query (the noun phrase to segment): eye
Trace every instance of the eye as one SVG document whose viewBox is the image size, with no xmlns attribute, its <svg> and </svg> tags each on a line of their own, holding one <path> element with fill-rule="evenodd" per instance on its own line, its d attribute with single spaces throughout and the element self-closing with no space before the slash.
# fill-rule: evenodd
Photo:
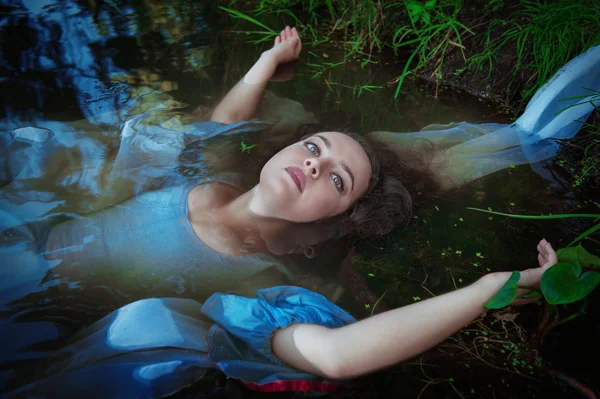
<svg viewBox="0 0 600 399">
<path fill-rule="evenodd" d="M 316 157 L 317 157 L 320 155 L 320 151 L 319 147 L 311 142 L 306 142 L 305 145 L 308 150 Z"/>
<path fill-rule="evenodd" d="M 334 174 L 333 173 L 332 178 L 334 182 L 334 183 L 340 192 L 344 190 L 344 186 L 342 178 L 339 176 Z"/>
</svg>

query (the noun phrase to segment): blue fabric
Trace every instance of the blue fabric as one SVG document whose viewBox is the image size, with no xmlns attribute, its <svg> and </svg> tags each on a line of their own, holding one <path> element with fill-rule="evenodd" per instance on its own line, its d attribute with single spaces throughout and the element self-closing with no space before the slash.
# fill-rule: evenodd
<svg viewBox="0 0 600 399">
<path fill-rule="evenodd" d="M 43 371 L 36 381 L 7 393 L 7 397 L 23 396 L 50 397 L 153 398 L 174 393 L 200 380 L 208 368 L 218 367 L 230 377 L 258 387 L 277 381 L 288 380 L 323 381 L 322 378 L 305 373 L 284 365 L 275 358 L 270 348 L 270 338 L 276 330 L 294 323 L 309 323 L 335 328 L 354 322 L 352 317 L 320 295 L 301 288 L 284 286 L 257 291 L 256 298 L 245 298 L 232 295 L 214 294 L 204 305 L 188 299 L 148 299 L 134 302 L 115 311 L 73 337 L 66 346 L 55 354 L 50 354 L 53 360 Z"/>
<path fill-rule="evenodd" d="M 452 182 L 453 186 L 468 182 L 514 165 L 530 164 L 533 170 L 548 180 L 555 181 L 555 176 L 548 172 L 540 163 L 555 156 L 560 146 L 559 140 L 572 138 L 578 133 L 593 110 L 600 106 L 600 46 L 595 46 L 571 60 L 558 71 L 545 85 L 538 90 L 528 104 L 523 114 L 513 124 L 474 124 L 462 122 L 445 125 L 431 125 L 419 132 L 409 133 L 400 133 L 381 131 L 370 133 L 375 137 L 391 145 L 404 149 L 406 145 L 420 139 L 425 139 L 434 144 L 436 148 L 445 150 L 443 176 Z"/>
<path fill-rule="evenodd" d="M 60 224 L 50 232 L 46 249 L 46 258 L 59 262 L 61 270 L 68 276 L 85 275 L 87 279 L 108 276 L 142 283 L 150 278 L 166 280 L 181 281 L 177 293 L 182 294 L 187 287 L 193 293 L 207 296 L 215 292 L 230 290 L 237 283 L 267 268 L 278 266 L 280 262 L 272 257 L 262 254 L 232 257 L 223 255 L 210 248 L 197 237 L 188 218 L 187 198 L 190 190 L 200 182 L 193 182 L 186 185 L 167 188 L 147 193 L 105 210 Z M 225 181 L 223 179 L 206 179 L 211 180 Z"/>
<path fill-rule="evenodd" d="M 279 363 L 271 351 L 270 340 L 274 330 L 284 328 L 290 325 L 305 323 L 317 324 L 333 328 L 339 327 L 355 322 L 353 318 L 340 308 L 328 301 L 321 295 L 308 290 L 296 287 L 276 287 L 257 291 L 256 298 L 248 298 L 217 293 L 211 296 L 203 306 L 202 311 L 230 334 L 245 342 L 258 357 L 266 359 L 270 362 Z"/>
<path fill-rule="evenodd" d="M 4 166 L 0 178 L 11 183 L 0 191 L 0 257 L 5 265 L 0 271 L 0 307 L 10 301 L 40 288 L 39 283 L 50 269 L 59 267 L 60 273 L 75 281 L 82 279 L 102 282 L 101 277 L 168 287 L 168 292 L 159 289 L 160 295 L 191 293 L 203 299 L 218 291 L 228 291 L 239 282 L 263 270 L 274 266 L 283 269 L 274 258 L 261 254 L 236 257 L 223 256 L 205 245 L 195 234 L 187 217 L 187 195 L 194 186 L 211 181 L 218 181 L 237 186 L 242 185 L 239 175 L 225 174 L 201 179 L 185 177 L 175 173 L 177 158 L 187 141 L 205 139 L 218 135 L 228 135 L 252 132 L 267 127 L 267 123 L 256 121 L 241 122 L 229 125 L 213 122 L 200 122 L 184 125 L 173 122 L 158 125 L 148 122 L 161 110 L 153 110 L 126 121 L 120 129 L 121 144 L 114 162 L 107 162 L 106 145 L 98 141 L 99 132 L 79 130 L 78 126 L 55 122 L 41 122 L 35 127 L 12 128 L 6 136 L 0 136 L 0 161 Z M 112 197 L 105 200 L 109 208 L 82 216 L 71 214 L 72 220 L 59 224 L 51 230 L 35 231 L 28 224 L 45 225 L 48 217 L 68 207 L 68 199 L 61 199 L 58 193 L 24 189 L 36 178 L 44 178 L 52 188 L 62 187 L 69 192 L 83 192 L 99 198 Z M 147 190 L 157 178 L 167 187 L 153 191 Z M 125 191 L 136 196 L 123 202 L 117 197 Z M 110 173 L 107 179 L 105 173 L 109 167 Z"/>
</svg>

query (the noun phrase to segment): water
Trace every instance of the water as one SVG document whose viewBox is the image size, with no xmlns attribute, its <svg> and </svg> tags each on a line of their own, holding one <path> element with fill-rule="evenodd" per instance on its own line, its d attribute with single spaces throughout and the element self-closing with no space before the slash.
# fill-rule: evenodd
<svg viewBox="0 0 600 399">
<path fill-rule="evenodd" d="M 250 45 L 246 36 L 235 32 L 237 26 L 210 2 L 70 2 L 13 1 L 0 5 L 1 78 L 0 83 L 2 135 L 35 133 L 38 144 L 17 143 L 13 151 L 29 146 L 30 156 L 44 155 L 43 169 L 28 168 L 14 172 L 29 175 L 18 184 L 3 185 L 3 210 L 19 206 L 18 214 L 27 215 L 33 242 L 51 226 L 122 201 L 142 191 L 180 182 L 186 175 L 175 172 L 160 176 L 161 167 L 140 171 L 144 187 L 132 185 L 140 175 L 120 174 L 115 184 L 110 170 L 119 156 L 121 127 L 130 117 L 158 107 L 170 112 L 151 112 L 148 123 L 165 123 L 176 132 L 194 111 L 199 115 L 215 104 L 240 78 L 268 45 Z M 489 271 L 522 269 L 535 265 L 535 245 L 543 236 L 560 248 L 586 228 L 577 221 L 524 222 L 465 210 L 467 206 L 524 214 L 570 212 L 578 206 L 592 210 L 564 190 L 550 185 L 525 166 L 494 174 L 450 194 L 424 199 L 411 225 L 374 242 L 360 245 L 356 263 L 377 299 L 385 293 L 384 301 L 390 307 L 400 306 L 465 285 Z M 361 67 L 364 55 L 333 68 L 326 65 L 343 59 L 344 49 L 334 44 L 306 45 L 295 80 L 271 84 L 268 89 L 277 96 L 270 104 L 283 104 L 297 114 L 300 105 L 331 129 L 365 132 L 376 130 L 415 131 L 429 124 L 456 121 L 508 123 L 509 119 L 499 107 L 442 87 L 435 99 L 433 87 L 409 81 L 398 100 L 393 98 L 393 82 L 401 66 L 386 57 Z M 19 338 L 26 342 L 45 338 L 44 351 L 58 345 L 56 341 L 125 304 L 149 296 L 178 296 L 205 299 L 191 289 L 185 275 L 173 274 L 142 281 L 139 273 L 102 277 L 42 271 L 43 285 L 37 280 L 2 297 L 5 314 L 21 322 L 46 321 L 45 329 Z M 251 155 L 239 153 L 239 141 L 247 135 L 210 140 L 204 166 L 215 164 L 221 151 L 235 149 L 232 168 L 250 165 L 261 149 Z M 356 315 L 368 315 L 375 303 L 358 303 L 348 294 L 341 302 Z M 3 264 L 31 264 L 41 261 L 34 248 Z M 362 85 L 380 85 L 385 87 L 370 93 Z M 49 130 L 17 131 L 24 126 L 36 126 Z M 359 284 L 351 289 L 352 295 L 365 289 Z M 45 141 L 50 131 L 59 139 Z M 18 300 L 7 308 L 7 298 Z M 2 238 L 10 243 L 14 236 L 6 235 Z M 321 265 L 331 261 L 322 256 Z M 276 99 L 290 99 L 286 104 Z"/>
</svg>

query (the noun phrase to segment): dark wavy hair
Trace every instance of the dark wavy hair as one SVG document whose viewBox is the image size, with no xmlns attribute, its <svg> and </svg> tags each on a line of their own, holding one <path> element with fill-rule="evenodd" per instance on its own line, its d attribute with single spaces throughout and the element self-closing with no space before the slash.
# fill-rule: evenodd
<svg viewBox="0 0 600 399">
<path fill-rule="evenodd" d="M 370 160 L 372 172 L 367 191 L 344 213 L 315 223 L 335 224 L 338 237 L 345 236 L 354 239 L 366 239 L 379 237 L 389 232 L 396 226 L 405 225 L 411 220 L 414 206 L 428 194 L 437 191 L 438 187 L 431 168 L 434 151 L 433 145 L 426 144 L 393 151 L 383 143 L 370 137 L 350 132 L 341 131 L 360 144 Z M 262 168 L 269 159 L 284 147 L 305 139 L 319 132 L 340 130 L 325 129 L 320 125 L 304 123 L 282 140 L 281 135 L 264 135 L 265 139 L 259 140 L 257 150 L 250 154 L 240 153 L 239 149 L 231 151 L 233 146 L 239 146 L 240 136 L 224 138 L 215 145 L 199 142 L 190 143 L 180 157 L 181 164 L 188 173 L 191 166 L 198 160 L 197 151 L 203 147 L 213 160 L 208 166 L 211 173 L 241 171 L 248 177 L 248 189 L 257 182 Z M 208 173 L 203 169 L 202 174 Z"/>
</svg>

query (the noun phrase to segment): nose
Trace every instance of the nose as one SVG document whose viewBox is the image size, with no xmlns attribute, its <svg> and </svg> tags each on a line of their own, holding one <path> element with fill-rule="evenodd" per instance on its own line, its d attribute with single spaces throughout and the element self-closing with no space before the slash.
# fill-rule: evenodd
<svg viewBox="0 0 600 399">
<path fill-rule="evenodd" d="M 313 178 L 314 179 L 318 178 L 319 177 L 320 167 L 320 163 L 316 158 L 313 158 L 305 160 L 304 164 L 305 170 L 308 176 Z"/>
</svg>

